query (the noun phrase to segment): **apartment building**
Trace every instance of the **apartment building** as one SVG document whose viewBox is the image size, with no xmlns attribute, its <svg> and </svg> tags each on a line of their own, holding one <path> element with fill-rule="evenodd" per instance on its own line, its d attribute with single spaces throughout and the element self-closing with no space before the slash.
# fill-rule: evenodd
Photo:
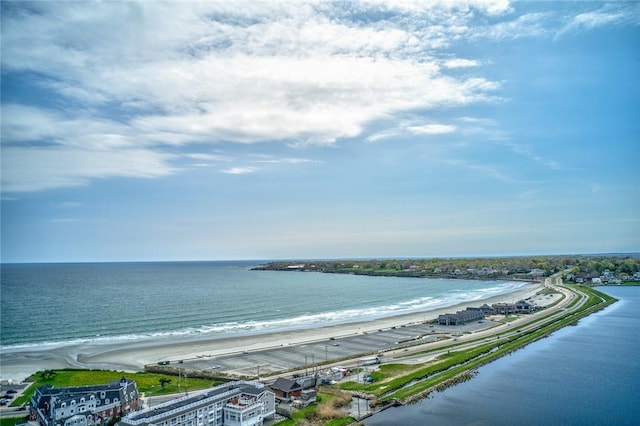
<svg viewBox="0 0 640 426">
<path fill-rule="evenodd" d="M 113 418 L 138 409 L 138 391 L 136 382 L 124 378 L 102 385 L 60 388 L 49 385 L 42 386 L 36 389 L 31 399 L 30 412 L 30 419 L 36 421 L 43 426 L 94 426 L 105 425 Z"/>
<path fill-rule="evenodd" d="M 275 415 L 275 394 L 259 382 L 235 381 L 197 392 L 130 414 L 123 418 L 116 426 L 246 426 L 263 426 L 265 417 Z"/>
</svg>

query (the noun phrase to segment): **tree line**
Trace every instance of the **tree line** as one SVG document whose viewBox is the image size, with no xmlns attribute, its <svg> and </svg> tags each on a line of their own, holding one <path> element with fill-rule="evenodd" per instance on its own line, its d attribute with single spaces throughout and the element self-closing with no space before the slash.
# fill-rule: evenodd
<svg viewBox="0 0 640 426">
<path fill-rule="evenodd" d="M 632 275 L 640 271 L 640 255 L 628 255 L 575 255 L 483 258 L 431 258 L 409 259 L 323 260 L 288 261 L 272 262 L 253 268 L 259 270 L 300 271 L 311 271 L 329 273 L 343 273 L 363 275 L 376 275 L 430 277 L 439 277 L 526 278 L 546 277 L 558 272 L 568 270 L 575 274 L 598 276 L 607 271 L 617 275 Z"/>
</svg>

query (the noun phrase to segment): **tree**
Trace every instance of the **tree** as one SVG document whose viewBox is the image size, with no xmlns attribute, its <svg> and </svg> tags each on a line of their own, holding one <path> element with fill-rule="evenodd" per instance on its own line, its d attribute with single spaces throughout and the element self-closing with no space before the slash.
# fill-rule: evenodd
<svg viewBox="0 0 640 426">
<path fill-rule="evenodd" d="M 173 380 L 166 378 L 160 378 L 159 381 L 162 388 L 164 389 L 165 385 L 171 382 Z"/>
</svg>

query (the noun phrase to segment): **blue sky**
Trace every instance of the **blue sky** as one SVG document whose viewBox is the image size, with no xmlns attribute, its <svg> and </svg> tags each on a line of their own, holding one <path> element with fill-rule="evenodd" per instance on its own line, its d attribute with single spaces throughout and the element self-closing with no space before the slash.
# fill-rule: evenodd
<svg viewBox="0 0 640 426">
<path fill-rule="evenodd" d="M 341 2 L 2 2 L 2 262 L 474 256 L 640 251 L 640 5 L 635 2 L 519 2 L 471 0 L 439 2 L 385 1 Z"/>
</svg>

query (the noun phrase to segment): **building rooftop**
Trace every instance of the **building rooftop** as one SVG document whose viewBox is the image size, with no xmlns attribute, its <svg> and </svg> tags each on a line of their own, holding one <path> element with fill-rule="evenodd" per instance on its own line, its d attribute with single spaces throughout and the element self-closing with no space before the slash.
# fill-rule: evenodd
<svg viewBox="0 0 640 426">
<path fill-rule="evenodd" d="M 130 414 L 122 419 L 122 423 L 131 424 L 141 424 L 150 423 L 165 416 L 175 411 L 180 411 L 192 406 L 196 406 L 206 400 L 221 400 L 240 393 L 246 393 L 256 395 L 262 392 L 264 388 L 263 384 L 258 382 L 236 381 L 217 386 L 206 390 L 190 394 L 152 407 L 147 409 Z"/>
</svg>

